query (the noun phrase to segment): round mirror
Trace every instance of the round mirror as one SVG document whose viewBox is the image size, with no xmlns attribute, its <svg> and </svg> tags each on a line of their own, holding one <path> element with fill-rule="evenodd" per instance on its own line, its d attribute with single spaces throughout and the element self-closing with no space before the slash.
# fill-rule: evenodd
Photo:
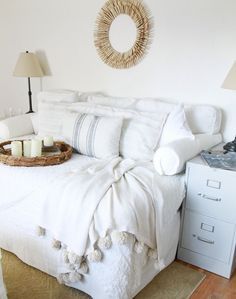
<svg viewBox="0 0 236 299">
<path fill-rule="evenodd" d="M 129 15 L 125 14 L 119 14 L 114 20 L 111 24 L 109 32 L 109 38 L 111 45 L 117 52 L 124 53 L 130 50 L 134 45 L 136 41 L 137 35 L 137 30 L 135 22 L 132 19 Z"/>
<path fill-rule="evenodd" d="M 94 43 L 99 55 L 103 61 L 111 67 L 120 69 L 125 68 L 129 68 L 140 62 L 147 52 L 152 38 L 152 19 L 148 10 L 142 0 L 107 0 L 101 10 L 96 21 L 96 26 L 94 34 Z"/>
</svg>

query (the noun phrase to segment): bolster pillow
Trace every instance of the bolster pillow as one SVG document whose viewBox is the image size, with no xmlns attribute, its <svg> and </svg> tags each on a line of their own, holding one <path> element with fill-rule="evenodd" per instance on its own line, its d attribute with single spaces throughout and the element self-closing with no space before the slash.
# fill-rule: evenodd
<svg viewBox="0 0 236 299">
<path fill-rule="evenodd" d="M 30 135 L 34 133 L 34 131 L 31 119 L 31 115 L 29 114 L 24 114 L 26 115 L 21 115 L 5 119 L 5 120 L 0 121 L 0 139 L 6 139 L 13 138 L 26 135 Z"/>
<path fill-rule="evenodd" d="M 212 135 L 208 134 L 197 134 L 194 139 L 187 138 L 174 141 L 164 146 L 159 148 L 156 152 L 153 159 L 154 166 L 157 172 L 161 175 L 174 175 L 179 173 L 183 171 L 185 167 L 186 162 L 199 154 L 203 150 L 207 150 L 218 144 L 222 141 L 222 134 L 216 134 Z"/>
</svg>

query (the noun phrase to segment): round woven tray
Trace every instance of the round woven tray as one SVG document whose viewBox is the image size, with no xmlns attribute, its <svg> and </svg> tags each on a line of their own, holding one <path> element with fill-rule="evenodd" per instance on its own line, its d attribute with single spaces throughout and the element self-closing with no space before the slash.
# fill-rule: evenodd
<svg viewBox="0 0 236 299">
<path fill-rule="evenodd" d="M 15 157 L 11 155 L 11 150 L 8 145 L 10 145 L 12 141 L 5 141 L 7 142 L 0 143 L 0 162 L 6 164 L 10 166 L 22 166 L 26 167 L 45 166 L 55 165 L 60 164 L 70 159 L 72 155 L 73 150 L 71 146 L 63 142 L 54 142 L 54 146 L 58 148 L 60 151 L 60 153 L 56 153 L 49 156 L 48 155 L 46 156 L 42 155 L 41 157 L 30 158 L 24 157 Z"/>
</svg>

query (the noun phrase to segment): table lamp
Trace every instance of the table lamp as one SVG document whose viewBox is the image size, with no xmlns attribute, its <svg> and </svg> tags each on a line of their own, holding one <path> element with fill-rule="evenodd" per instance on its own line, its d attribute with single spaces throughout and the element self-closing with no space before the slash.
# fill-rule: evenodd
<svg viewBox="0 0 236 299">
<path fill-rule="evenodd" d="M 40 65 L 37 57 L 34 53 L 30 53 L 27 51 L 20 54 L 16 64 L 13 74 L 14 76 L 19 77 L 27 77 L 28 79 L 28 86 L 29 106 L 29 111 L 26 113 L 32 113 L 34 112 L 32 106 L 32 97 L 31 86 L 30 77 L 41 77 L 43 76 L 43 72 Z"/>
<path fill-rule="evenodd" d="M 226 89 L 235 90 L 236 90 L 236 61 L 230 70 L 224 82 L 223 83 L 222 88 Z M 234 141 L 227 143 L 224 147 L 225 150 L 228 151 L 232 152 L 236 152 L 236 136 L 234 140 Z"/>
</svg>

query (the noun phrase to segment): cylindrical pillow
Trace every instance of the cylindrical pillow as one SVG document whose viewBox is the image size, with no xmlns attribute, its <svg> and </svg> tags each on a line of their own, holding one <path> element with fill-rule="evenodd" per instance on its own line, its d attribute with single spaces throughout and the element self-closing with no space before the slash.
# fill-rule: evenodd
<svg viewBox="0 0 236 299">
<path fill-rule="evenodd" d="M 30 114 L 24 114 L 26 115 L 21 115 L 13 117 L 0 121 L 0 139 L 7 139 L 26 135 L 30 135 L 34 133 L 34 130 L 32 125 L 31 116 Z"/>
<path fill-rule="evenodd" d="M 199 134 L 195 135 L 195 139 L 186 138 L 184 139 L 174 141 L 170 143 L 165 146 L 159 148 L 156 152 L 153 159 L 154 166 L 157 172 L 161 175 L 174 175 L 179 173 L 183 171 L 185 167 L 185 163 L 197 155 L 203 150 L 207 150 L 214 146 L 218 144 L 223 140 L 221 134 L 209 135 L 211 134 Z"/>
</svg>

